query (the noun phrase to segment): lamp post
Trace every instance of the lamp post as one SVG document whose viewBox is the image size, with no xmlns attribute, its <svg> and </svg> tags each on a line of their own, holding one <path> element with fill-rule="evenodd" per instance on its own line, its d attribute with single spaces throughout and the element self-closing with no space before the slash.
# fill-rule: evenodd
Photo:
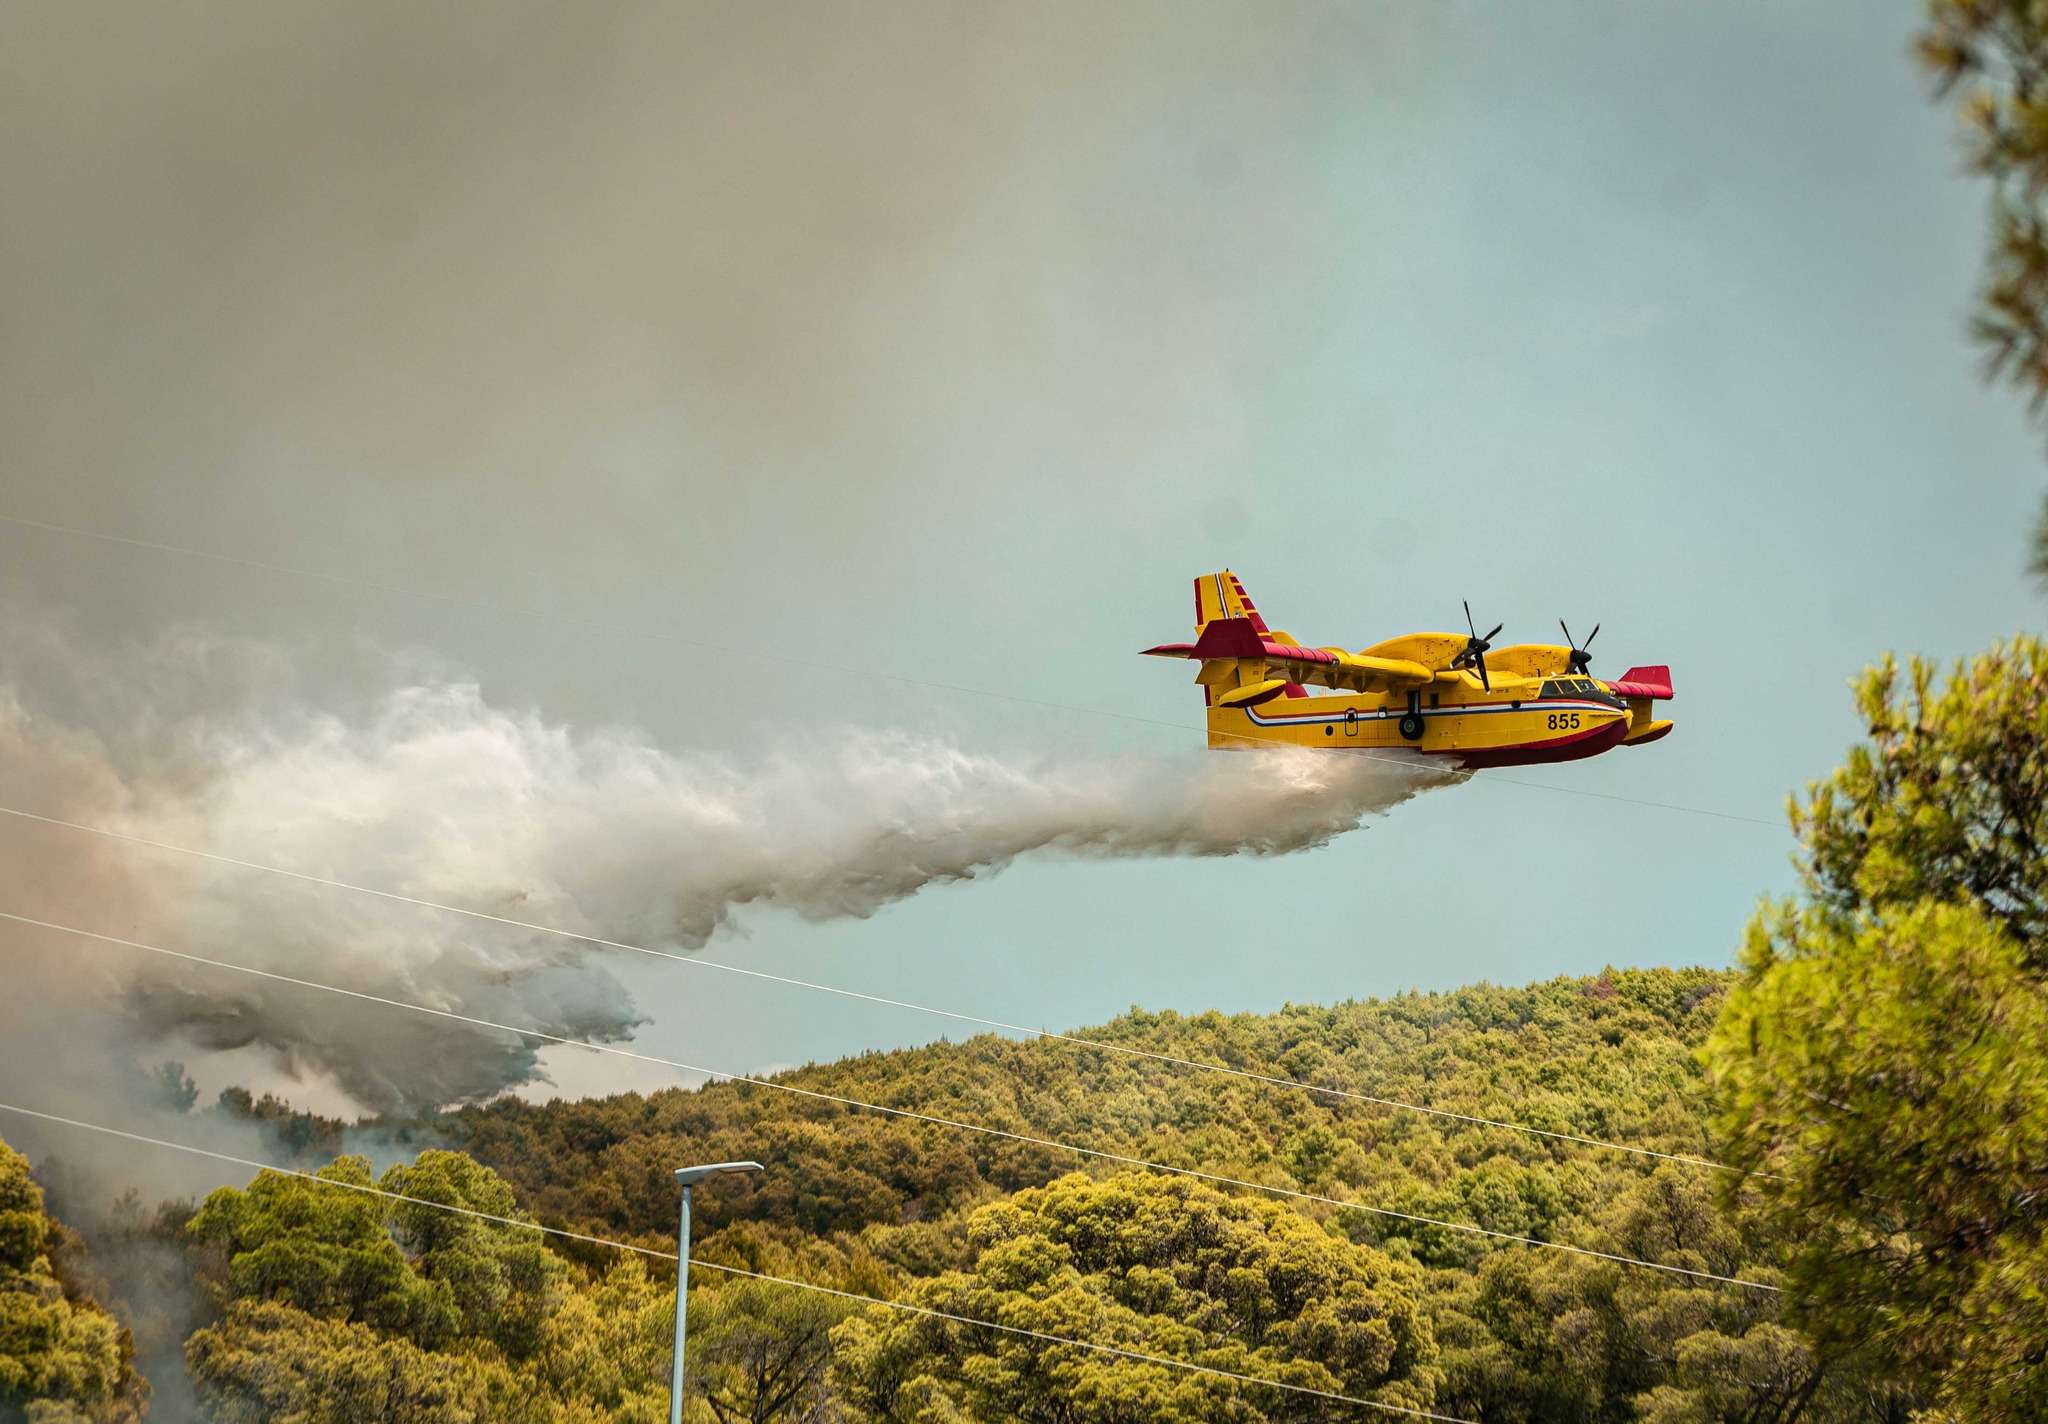
<svg viewBox="0 0 2048 1424">
<path fill-rule="evenodd" d="M 691 1228 L 692 1188 L 704 1181 L 720 1175 L 763 1170 L 761 1164 L 749 1161 L 702 1165 L 675 1170 L 681 1194 L 677 1289 L 672 1367 L 670 1424 L 681 1424 L 683 1397 L 687 1291 Z"/>
</svg>

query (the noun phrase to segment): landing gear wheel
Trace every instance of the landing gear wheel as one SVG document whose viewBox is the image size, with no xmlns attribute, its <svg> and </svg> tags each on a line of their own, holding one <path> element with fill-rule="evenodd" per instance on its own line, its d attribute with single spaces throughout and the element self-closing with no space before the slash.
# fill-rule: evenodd
<svg viewBox="0 0 2048 1424">
<path fill-rule="evenodd" d="M 1401 717 L 1398 724 L 1400 735 L 1406 740 L 1413 742 L 1421 739 L 1424 732 L 1424 719 L 1419 713 L 1410 711 Z"/>
</svg>

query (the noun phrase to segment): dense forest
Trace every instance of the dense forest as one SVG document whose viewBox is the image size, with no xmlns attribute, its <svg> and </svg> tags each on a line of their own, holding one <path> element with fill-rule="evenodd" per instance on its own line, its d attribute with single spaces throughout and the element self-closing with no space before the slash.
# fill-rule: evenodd
<svg viewBox="0 0 2048 1424">
<path fill-rule="evenodd" d="M 709 1195 L 698 1213 L 701 1257 L 1006 1319 L 1040 1319 L 1026 1305 L 1058 1275 L 1013 1285 L 989 1252 L 1015 1235 L 1065 1240 L 1055 1220 L 1159 1215 L 1163 1237 L 1134 1258 L 1092 1258 L 1073 1241 L 1035 1264 L 1076 1272 L 1133 1313 L 1128 1338 L 1158 1342 L 1204 1317 L 1220 1322 L 1204 1349 L 1242 1348 L 1272 1364 L 1327 1356 L 1272 1341 L 1274 1303 L 1236 1302 L 1216 1280 L 1250 1268 L 1237 1259 L 1195 1272 L 1193 1248 L 1172 1241 L 1189 1214 L 1213 1214 L 1265 1239 L 1242 1250 L 1271 1252 L 1299 1220 L 1316 1228 L 1330 1279 L 1369 1278 L 1402 1348 L 1322 1385 L 1457 1414 L 1485 1406 L 1501 1419 L 1520 1383 L 1539 1376 L 1577 1411 L 1616 1408 L 1673 1377 L 1654 1362 L 1677 1347 L 1646 1319 L 1672 1290 L 1698 1297 L 1686 1322 L 1743 1337 L 1771 1296 L 1572 1256 L 1510 1272 L 1495 1240 L 1329 1204 L 1227 1196 L 1199 1182 L 1133 1174 L 1057 1151 L 859 1112 L 744 1084 L 536 1107 L 504 1101 L 457 1118 L 465 1150 L 497 1170 L 541 1220 L 617 1239 L 670 1242 L 675 1162 L 753 1156 L 769 1170 Z M 1715 1216 L 1712 1171 L 1067 1045 L 980 1039 L 799 1070 L 783 1080 L 823 1092 L 1025 1132 L 1322 1197 L 1730 1274 L 1749 1267 L 1751 1252 Z M 1687 1154 L 1704 1150 L 1706 1097 L 1694 1052 L 1712 1024 L 1724 982 L 1706 971 L 1655 970 L 1509 990 L 1485 988 L 1237 1018 L 1131 1015 L 1085 1036 L 1361 1093 Z M 1530 1290 L 1601 1317 L 1607 1344 L 1571 1360 L 1501 1325 Z M 1175 1273 L 1157 1300 L 1118 1294 L 1119 1278 L 1147 1270 Z M 1312 1290 L 1283 1311 L 1294 1322 L 1323 1308 Z"/>
<path fill-rule="evenodd" d="M 1775 1296 L 1331 1206 L 1233 1191 L 740 1083 L 536 1106 L 509 1099 L 459 1112 L 434 1125 L 449 1145 L 385 1176 L 386 1188 L 665 1250 L 673 1249 L 676 1163 L 753 1156 L 769 1169 L 699 1195 L 697 1258 L 1210 1364 L 1467 1418 L 1633 1418 L 1640 1396 L 1699 1389 L 1674 1363 L 1686 1351 L 1742 1360 L 1775 1344 Z M 492 1417 L 660 1417 L 669 1319 L 661 1263 L 312 1186 L 269 1176 L 160 1229 L 182 1241 L 209 1305 L 187 1352 L 220 1417 Z M 1717 1212 L 1713 1170 L 1087 1048 L 989 1037 L 799 1069 L 775 1081 L 1401 1212 L 1769 1283 L 1767 1259 Z M 1696 1055 L 1726 994 L 1726 975 L 1652 970 L 1233 1017 L 1131 1014 L 1084 1036 L 1328 1087 L 1686 1155 L 1708 1151 L 1708 1095 Z M 745 1339 L 812 1326 L 811 1381 L 777 1417 L 801 1418 L 827 1404 L 864 1417 L 1043 1417 L 1032 1401 L 1061 1398 L 1058 1417 L 1300 1417 L 1298 1402 L 1110 1359 L 1063 1360 L 1058 1347 L 1018 1347 L 701 1272 L 691 1315 L 711 1369 L 699 1381 L 717 1418 L 760 1418 Z M 331 1145 L 331 1126 L 276 1118 L 302 1155 Z M 1771 1375 L 1742 1384 L 1753 1399 L 1805 1383 L 1773 1355 Z M 342 1157 L 327 1174 L 369 1183 L 363 1159 Z"/>
</svg>

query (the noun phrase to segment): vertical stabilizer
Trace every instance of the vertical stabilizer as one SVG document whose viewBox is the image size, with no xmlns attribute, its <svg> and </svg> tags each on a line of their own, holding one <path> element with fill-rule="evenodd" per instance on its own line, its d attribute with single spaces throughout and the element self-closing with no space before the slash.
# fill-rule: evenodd
<svg viewBox="0 0 2048 1424">
<path fill-rule="evenodd" d="M 1262 635 L 1269 630 L 1235 574 L 1226 570 L 1219 573 L 1195 578 L 1196 621 L 1195 626 L 1198 634 L 1210 622 L 1225 619 L 1245 619 Z"/>
</svg>

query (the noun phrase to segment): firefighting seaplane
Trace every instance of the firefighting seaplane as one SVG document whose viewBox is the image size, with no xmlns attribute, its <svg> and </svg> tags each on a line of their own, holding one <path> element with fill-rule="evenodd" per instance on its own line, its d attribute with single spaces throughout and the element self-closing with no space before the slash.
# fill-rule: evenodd
<svg viewBox="0 0 2048 1424">
<path fill-rule="evenodd" d="M 1150 647 L 1146 655 L 1196 660 L 1206 705 L 1209 746 L 1238 749 L 1273 743 L 1335 749 L 1401 748 L 1453 758 L 1468 768 L 1579 760 L 1621 745 L 1638 746 L 1668 735 L 1674 723 L 1653 717 L 1653 703 L 1674 696 L 1666 666 L 1633 667 L 1613 682 L 1590 677 L 1590 647 L 1599 627 L 1579 646 L 1561 621 L 1567 643 L 1492 647 L 1501 626 L 1481 637 L 1466 605 L 1468 634 L 1425 632 L 1396 637 L 1354 653 L 1335 647 L 1303 647 L 1289 633 L 1270 630 L 1234 573 L 1227 571 L 1195 579 L 1197 641 Z"/>
</svg>

